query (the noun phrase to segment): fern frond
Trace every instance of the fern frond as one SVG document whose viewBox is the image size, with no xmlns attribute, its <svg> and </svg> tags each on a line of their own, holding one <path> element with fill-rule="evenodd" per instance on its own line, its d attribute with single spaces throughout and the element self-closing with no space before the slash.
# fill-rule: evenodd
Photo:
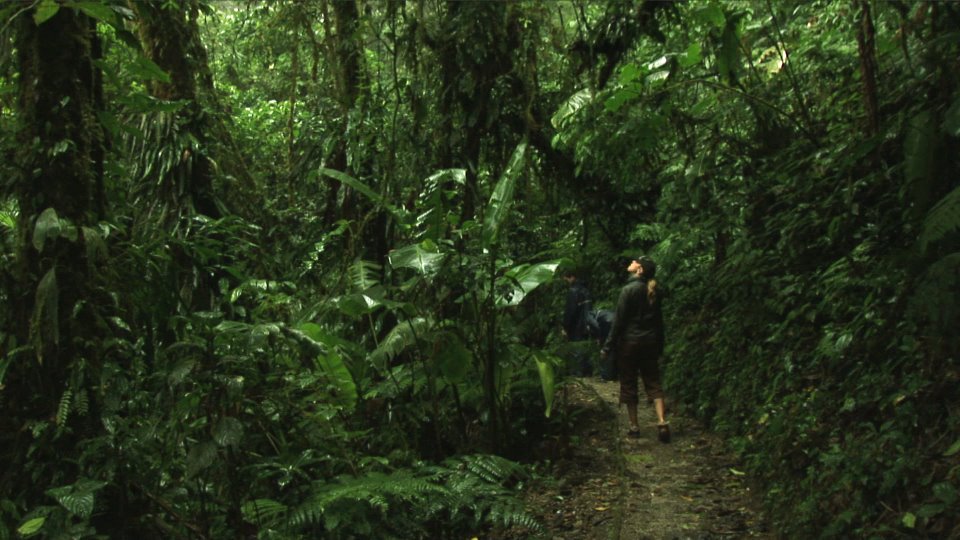
<svg viewBox="0 0 960 540">
<path fill-rule="evenodd" d="M 418 317 L 401 322 L 389 332 L 379 345 L 370 355 L 371 361 L 382 368 L 386 366 L 388 361 L 416 343 L 418 339 L 422 339 L 432 323 L 428 318 Z"/>
<path fill-rule="evenodd" d="M 924 222 L 924 228 L 920 240 L 922 249 L 926 250 L 929 244 L 938 240 L 960 227 L 960 186 L 949 193 L 934 206 L 928 213 Z"/>
<path fill-rule="evenodd" d="M 486 520 L 492 524 L 508 528 L 513 527 L 521 527 L 525 529 L 537 532 L 542 531 L 542 526 L 534 517 L 527 512 L 520 501 L 513 499 L 503 499 L 492 506 Z"/>
<path fill-rule="evenodd" d="M 289 524 L 294 528 L 321 522 L 321 521 L 339 523 L 342 519 L 336 512 L 359 505 L 365 505 L 384 513 L 392 506 L 420 502 L 430 495 L 441 497 L 447 493 L 445 488 L 425 478 L 415 476 L 407 469 L 390 474 L 374 473 L 359 477 L 341 477 L 338 482 L 322 484 L 309 500 L 291 513 Z M 348 503 L 345 507 L 340 503 Z"/>
<path fill-rule="evenodd" d="M 241 510 L 244 520 L 250 523 L 269 526 L 275 525 L 284 515 L 288 509 L 286 505 L 270 499 L 257 499 L 246 502 L 242 505 Z"/>
<path fill-rule="evenodd" d="M 58 405 L 57 414 L 55 421 L 59 429 L 65 426 L 68 420 L 73 396 L 73 391 L 69 388 L 67 388 L 62 395 Z"/>
<path fill-rule="evenodd" d="M 523 468 L 517 463 L 500 456 L 484 454 L 462 456 L 461 459 L 467 470 L 473 474 L 487 482 L 495 484 L 503 484 L 509 480 L 524 475 Z"/>
<path fill-rule="evenodd" d="M 88 413 L 89 409 L 89 398 L 88 394 L 86 390 L 80 390 L 76 395 L 73 405 L 73 410 L 80 416 L 84 416 Z"/>
<path fill-rule="evenodd" d="M 379 284 L 378 276 L 382 269 L 380 265 L 374 262 L 360 259 L 357 259 L 348 269 L 348 275 L 351 283 L 358 291 L 365 291 Z"/>
</svg>

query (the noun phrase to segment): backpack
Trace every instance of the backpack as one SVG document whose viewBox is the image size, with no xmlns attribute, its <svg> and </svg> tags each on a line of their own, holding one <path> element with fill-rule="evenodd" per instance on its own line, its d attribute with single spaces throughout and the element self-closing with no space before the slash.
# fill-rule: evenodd
<svg viewBox="0 0 960 540">
<path fill-rule="evenodd" d="M 584 322 L 586 333 L 586 335 L 593 339 L 600 339 L 601 327 L 597 315 L 598 315 L 598 311 L 592 309 L 592 306 L 586 306 L 584 314 Z"/>
</svg>

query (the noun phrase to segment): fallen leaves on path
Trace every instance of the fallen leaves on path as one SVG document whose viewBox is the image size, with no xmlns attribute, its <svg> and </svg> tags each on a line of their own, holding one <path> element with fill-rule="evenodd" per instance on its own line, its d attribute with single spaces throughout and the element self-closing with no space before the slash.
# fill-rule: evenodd
<svg viewBox="0 0 960 540">
<path fill-rule="evenodd" d="M 735 467 L 735 458 L 725 451 L 721 440 L 691 419 L 678 415 L 669 416 L 674 442 L 662 445 L 656 438 L 656 421 L 652 408 L 641 405 L 641 438 L 626 438 L 626 412 L 617 408 L 618 384 L 590 379 L 582 379 L 565 388 L 568 407 L 577 408 L 571 440 L 576 441 L 565 455 L 552 464 L 552 480 L 542 479 L 529 488 L 526 495 L 528 505 L 546 529 L 541 538 L 552 540 L 627 540 L 693 538 L 770 538 L 757 511 L 756 499 L 750 491 L 748 475 Z M 496 538 L 510 539 L 517 538 L 507 534 Z"/>
</svg>

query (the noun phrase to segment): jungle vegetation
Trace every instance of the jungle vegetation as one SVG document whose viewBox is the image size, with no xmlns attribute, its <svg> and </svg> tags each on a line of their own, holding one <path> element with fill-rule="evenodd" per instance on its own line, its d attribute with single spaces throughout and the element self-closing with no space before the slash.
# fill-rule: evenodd
<svg viewBox="0 0 960 540">
<path fill-rule="evenodd" d="M 655 257 L 666 292 L 668 389 L 673 400 L 727 438 L 757 482 L 776 533 L 785 537 L 960 536 L 960 339 L 960 4 L 925 0 L 561 1 L 345 0 L 16 0 L 0 4 L 0 538 L 162 537 L 167 538 L 456 538 L 507 527 L 539 530 L 519 496 L 531 474 L 551 474 L 545 458 L 570 441 L 555 397 L 566 380 L 557 318 L 565 290 L 556 270 L 568 264 L 587 269 L 598 303 L 614 302 L 626 257 L 642 251 Z"/>
</svg>

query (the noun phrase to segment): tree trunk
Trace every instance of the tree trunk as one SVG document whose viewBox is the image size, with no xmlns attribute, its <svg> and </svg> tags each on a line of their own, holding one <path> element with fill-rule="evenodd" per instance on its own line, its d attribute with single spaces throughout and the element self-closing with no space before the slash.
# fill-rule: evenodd
<svg viewBox="0 0 960 540">
<path fill-rule="evenodd" d="M 860 10 L 860 23 L 858 27 L 856 36 L 859 52 L 864 105 L 866 113 L 868 135 L 872 137 L 880 133 L 877 82 L 877 61 L 875 49 L 875 32 L 869 3 L 865 0 L 856 0 L 856 4 Z"/>
<path fill-rule="evenodd" d="M 331 61 L 334 66 L 336 94 L 340 110 L 342 138 L 338 141 L 329 161 L 329 167 L 352 174 L 348 161 L 349 142 L 346 137 L 351 132 L 350 119 L 359 97 L 362 78 L 362 68 L 360 51 L 357 45 L 358 39 L 356 35 L 359 25 L 359 13 L 354 0 L 347 1 L 334 1 L 329 4 L 333 9 L 333 20 L 335 28 L 335 36 L 327 24 L 327 39 L 331 39 L 335 53 Z M 325 222 L 329 225 L 345 215 L 352 215 L 352 196 L 346 193 L 342 205 L 340 201 L 341 187 L 338 181 L 331 180 L 325 210 Z"/>
<path fill-rule="evenodd" d="M 97 105 L 101 94 L 99 74 L 93 63 L 97 40 L 93 21 L 78 10 L 63 8 L 46 21 L 36 24 L 31 10 L 20 15 L 16 45 L 20 78 L 17 111 L 19 117 L 18 148 L 15 158 L 21 174 L 14 182 L 19 211 L 15 274 L 16 290 L 10 292 L 13 328 L 8 329 L 20 345 L 29 345 L 32 354 L 22 353 L 11 363 L 7 376 L 1 433 L 16 433 L 9 457 L 4 450 L 4 472 L 0 473 L 0 493 L 11 493 L 10 487 L 36 486 L 37 492 L 27 498 L 38 504 L 52 477 L 72 482 L 75 444 L 83 429 L 77 422 L 92 417 L 59 416 L 58 406 L 70 380 L 96 381 L 97 354 L 91 348 L 97 339 L 91 281 L 95 273 L 85 245 L 103 208 L 102 185 L 103 131 L 97 120 Z M 32 437 L 22 427 L 29 421 L 49 421 L 51 426 Z M 80 381 L 72 392 L 86 392 L 93 402 L 97 396 Z M 36 450 L 25 463 L 28 444 Z"/>
<path fill-rule="evenodd" d="M 154 97 L 164 100 L 184 100 L 190 102 L 179 114 L 184 127 L 197 142 L 196 147 L 174 149 L 181 160 L 159 183 L 162 190 L 161 197 L 173 204 L 182 213 L 196 212 L 213 217 L 221 217 L 219 205 L 214 195 L 213 178 L 213 166 L 208 155 L 206 140 L 210 126 L 209 119 L 198 101 L 197 81 L 201 71 L 208 71 L 202 63 L 205 59 L 199 40 L 199 31 L 194 18 L 188 16 L 189 10 L 165 8 L 163 3 L 131 0 L 129 4 L 139 18 L 138 30 L 146 55 L 170 76 L 170 82 L 153 81 L 149 90 Z M 176 185 L 177 179 L 184 179 L 188 183 L 184 186 Z M 188 196 L 185 200 L 178 196 L 182 192 Z M 192 8 L 197 7 L 190 2 Z"/>
</svg>

